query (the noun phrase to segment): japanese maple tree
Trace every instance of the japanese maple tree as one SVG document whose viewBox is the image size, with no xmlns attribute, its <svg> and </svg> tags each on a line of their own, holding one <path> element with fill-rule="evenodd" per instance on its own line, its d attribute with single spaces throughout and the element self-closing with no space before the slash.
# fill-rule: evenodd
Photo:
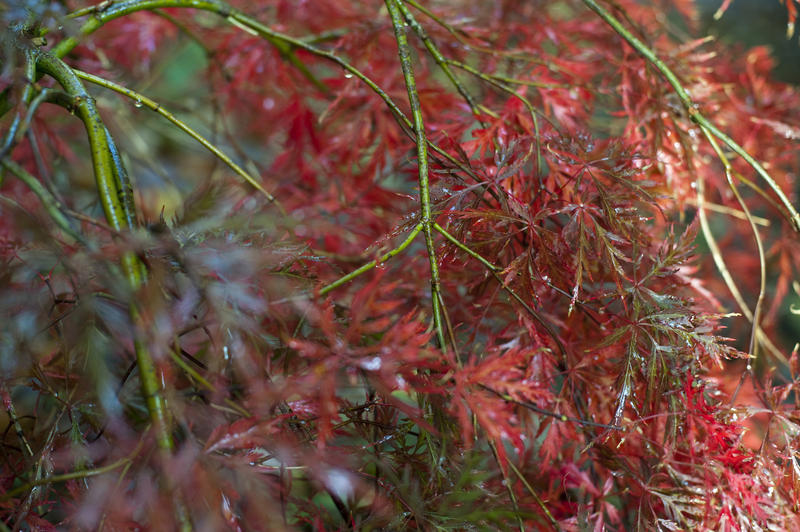
<svg viewBox="0 0 800 532">
<path fill-rule="evenodd" d="M 2 13 L 0 247 L 0 391 L 4 410 L 0 488 L 0 530 L 217 530 L 800 530 L 800 406 L 797 346 L 778 333 L 779 322 L 797 318 L 800 216 L 797 211 L 800 125 L 800 92 L 773 80 L 766 47 L 735 53 L 699 33 L 692 0 L 375 1 L 371 0 L 106 0 L 102 2 L 11 0 Z M 799 1 L 785 0 L 791 37 Z"/>
</svg>

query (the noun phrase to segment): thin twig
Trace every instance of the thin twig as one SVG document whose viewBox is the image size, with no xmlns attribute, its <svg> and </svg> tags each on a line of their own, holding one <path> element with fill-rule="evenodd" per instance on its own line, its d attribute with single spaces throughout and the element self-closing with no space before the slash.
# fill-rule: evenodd
<svg viewBox="0 0 800 532">
<path fill-rule="evenodd" d="M 32 448 L 26 436 L 25 435 L 16 412 L 15 406 L 11 396 L 11 392 L 8 388 L 6 380 L 0 380 L 0 392 L 4 396 L 3 401 L 6 407 L 6 411 L 10 421 L 13 426 L 19 440 L 27 454 L 31 459 L 34 455 Z"/>
<path fill-rule="evenodd" d="M 552 527 L 557 531 L 563 530 L 544 503 L 530 484 L 522 473 L 510 459 L 508 463 L 511 468 L 529 492 L 545 514 Z"/>
<path fill-rule="evenodd" d="M 376 259 L 365 264 L 353 271 L 332 282 L 320 289 L 319 294 L 324 295 L 333 290 L 345 284 L 353 279 L 383 263 L 405 250 L 413 241 L 423 228 L 423 223 L 418 223 L 412 230 L 406 239 L 398 246 Z"/>
<path fill-rule="evenodd" d="M 513 484 L 510 480 L 505 470 L 502 466 L 496 446 L 493 440 L 489 437 L 487 437 L 487 441 L 493 456 L 503 478 L 503 482 L 509 495 L 515 515 L 517 519 L 518 525 L 520 532 L 525 532 L 525 527 L 520 510 L 517 498 L 513 488 Z M 473 413 L 473 422 L 477 423 L 475 415 Z M 507 463 L 512 463 L 508 459 Z"/>
<path fill-rule="evenodd" d="M 182 369 L 204 388 L 209 391 L 215 393 L 218 391 L 216 387 L 206 379 L 198 372 L 183 360 L 176 350 L 181 350 L 176 337 L 175 342 L 176 349 L 169 350 L 169 354 L 174 363 Z M 236 413 L 241 416 L 247 417 L 251 417 L 252 414 L 229 398 L 225 398 L 225 402 L 231 411 Z"/>
<path fill-rule="evenodd" d="M 7 500 L 36 487 L 56 483 L 63 482 L 71 480 L 87 478 L 94 476 L 100 475 L 118 468 L 130 462 L 132 458 L 126 457 L 110 464 L 99 468 L 87 470 L 77 471 L 47 477 L 35 480 L 13 489 L 0 496 L 0 500 Z"/>
<path fill-rule="evenodd" d="M 704 133 L 723 164 L 726 178 L 730 188 L 734 194 L 749 222 L 756 242 L 758 252 L 760 269 L 760 281 L 758 297 L 752 315 L 752 322 L 748 353 L 750 357 L 742 374 L 735 390 L 731 397 L 731 404 L 734 403 L 746 378 L 752 374 L 752 365 L 751 360 L 757 358 L 757 340 L 766 286 L 766 261 L 762 241 L 757 227 L 750 214 L 749 209 L 740 194 L 732 178 L 731 164 L 720 148 L 715 138 L 704 129 Z"/>
<path fill-rule="evenodd" d="M 731 216 L 739 219 L 746 220 L 748 219 L 746 214 L 742 211 L 723 205 L 705 201 L 704 205 L 707 210 Z M 768 228 L 771 224 L 771 220 L 751 214 L 751 219 L 754 223 Z M 696 199 L 688 198 L 687 203 L 697 206 L 698 202 Z"/>
<path fill-rule="evenodd" d="M 475 117 L 479 117 L 480 113 L 473 97 L 465 86 L 461 82 L 451 69 L 447 60 L 436 45 L 429 36 L 422 25 L 418 23 L 411 12 L 402 1 L 396 3 L 406 22 L 414 31 L 426 47 L 430 54 L 465 101 Z M 481 124 L 485 127 L 485 125 L 481 120 Z"/>
<path fill-rule="evenodd" d="M 213 144 L 155 101 L 140 93 L 109 80 L 78 70 L 74 70 L 75 74 L 80 78 L 111 90 L 128 97 L 134 101 L 136 106 L 144 106 L 154 111 L 165 118 L 194 139 L 228 166 L 237 174 L 266 197 L 271 202 L 276 201 L 274 196 L 264 189 L 257 179 L 251 175 Z"/>
<path fill-rule="evenodd" d="M 572 422 L 580 425 L 621 431 L 623 427 L 615 425 L 599 423 L 557 413 L 540 407 L 530 402 L 517 400 L 508 394 L 502 393 L 484 384 L 478 384 L 479 387 L 494 394 L 502 399 L 506 401 L 523 407 L 539 414 L 550 417 L 562 422 Z"/>
<path fill-rule="evenodd" d="M 39 199 L 42 203 L 46 211 L 55 224 L 67 234 L 79 242 L 83 242 L 84 238 L 74 229 L 65 215 L 63 206 L 40 181 L 15 162 L 6 158 L 0 159 L 0 166 L 10 171 L 32 191 Z"/>
</svg>

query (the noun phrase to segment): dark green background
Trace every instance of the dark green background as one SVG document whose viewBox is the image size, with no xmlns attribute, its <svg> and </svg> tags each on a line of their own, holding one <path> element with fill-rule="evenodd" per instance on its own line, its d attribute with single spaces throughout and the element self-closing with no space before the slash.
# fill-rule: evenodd
<svg viewBox="0 0 800 532">
<path fill-rule="evenodd" d="M 698 0 L 698 4 L 701 8 L 701 35 L 712 34 L 729 43 L 739 43 L 746 47 L 761 45 L 769 45 L 778 61 L 775 72 L 776 77 L 784 81 L 800 85 L 800 27 L 796 27 L 794 37 L 787 39 L 786 31 L 788 18 L 786 6 L 778 0 L 734 0 L 729 8 L 720 20 L 713 20 L 713 14 L 722 5 L 722 0 Z M 800 26 L 800 20 L 796 24 Z"/>
</svg>

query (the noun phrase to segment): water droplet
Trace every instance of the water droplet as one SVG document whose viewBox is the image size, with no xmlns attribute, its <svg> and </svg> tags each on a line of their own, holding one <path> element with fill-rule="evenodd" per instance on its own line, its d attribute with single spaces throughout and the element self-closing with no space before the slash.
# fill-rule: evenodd
<svg viewBox="0 0 800 532">
<path fill-rule="evenodd" d="M 349 72 L 346 72 L 344 75 L 345 78 L 350 79 L 354 76 L 353 73 Z"/>
<path fill-rule="evenodd" d="M 361 367 L 366 370 L 371 371 L 377 371 L 381 368 L 382 362 L 380 357 L 375 356 L 371 358 L 367 359 L 361 361 Z"/>
<path fill-rule="evenodd" d="M 136 108 L 140 108 L 143 106 L 143 102 L 141 100 L 137 99 L 136 101 L 135 99 L 134 105 Z"/>
<path fill-rule="evenodd" d="M 323 479 L 324 484 L 329 491 L 346 501 L 352 498 L 355 494 L 355 490 L 349 474 L 348 472 L 342 469 L 331 469 Z"/>
</svg>

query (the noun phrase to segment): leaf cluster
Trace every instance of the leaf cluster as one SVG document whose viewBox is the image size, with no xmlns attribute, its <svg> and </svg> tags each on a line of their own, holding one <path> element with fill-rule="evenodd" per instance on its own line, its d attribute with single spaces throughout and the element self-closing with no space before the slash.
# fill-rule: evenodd
<svg viewBox="0 0 800 532">
<path fill-rule="evenodd" d="M 757 48 L 738 58 L 706 39 L 677 38 L 669 14 L 691 33 L 697 20 L 693 3 L 580 0 L 513 2 L 324 1 L 124 0 L 91 4 L 34 2 L 4 9 L 0 166 L 0 395 L 3 401 L 0 482 L 0 529 L 387 530 L 737 530 L 796 529 L 800 493 L 797 350 L 777 333 L 797 283 L 800 260 L 795 205 L 800 99 L 796 89 L 771 80 L 769 52 Z M 797 3 L 786 0 L 793 21 Z"/>
</svg>

